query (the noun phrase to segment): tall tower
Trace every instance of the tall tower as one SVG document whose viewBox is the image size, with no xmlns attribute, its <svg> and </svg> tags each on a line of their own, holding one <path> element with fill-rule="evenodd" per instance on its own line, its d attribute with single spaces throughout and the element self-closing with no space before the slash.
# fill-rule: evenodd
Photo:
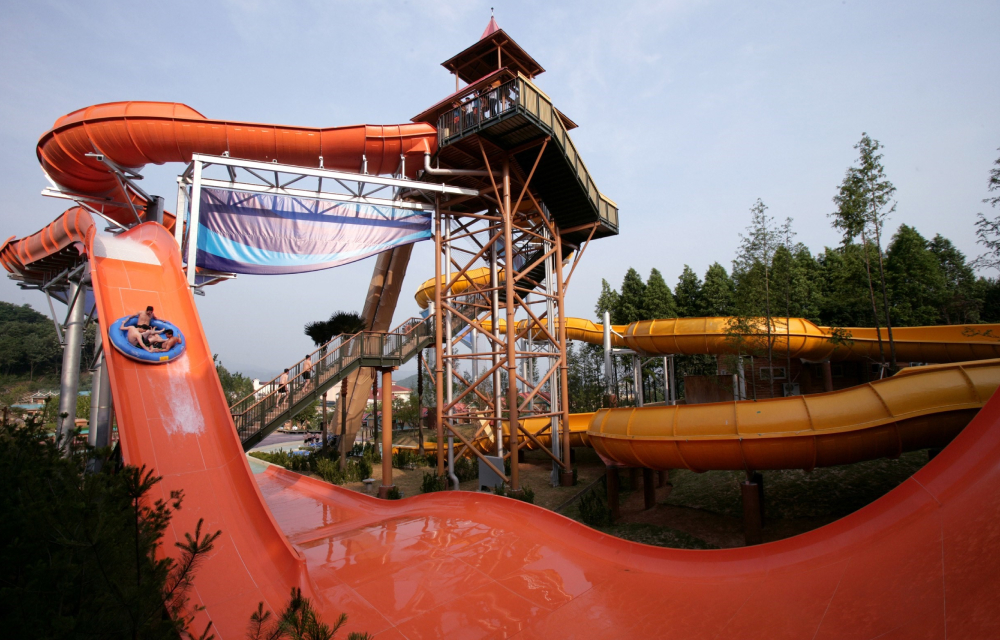
<svg viewBox="0 0 1000 640">
<path fill-rule="evenodd" d="M 435 369 L 438 442 L 452 435 L 508 481 L 513 490 L 520 490 L 518 448 L 543 449 L 553 460 L 553 482 L 571 485 L 567 360 L 564 301 L 577 264 L 591 241 L 618 234 L 618 207 L 600 192 L 567 132 L 577 127 L 533 82 L 545 69 L 492 19 L 477 42 L 441 64 L 455 76 L 456 92 L 412 118 L 438 127 L 438 151 L 425 154 L 423 180 L 437 180 L 478 190 L 479 195 L 437 199 L 435 210 L 435 283 L 433 299 L 436 326 Z M 474 424 L 477 434 L 496 433 L 493 456 L 476 451 L 458 426 Z M 443 447 L 438 447 L 438 470 L 444 472 Z M 499 457 L 510 458 L 510 473 L 507 477 Z"/>
</svg>

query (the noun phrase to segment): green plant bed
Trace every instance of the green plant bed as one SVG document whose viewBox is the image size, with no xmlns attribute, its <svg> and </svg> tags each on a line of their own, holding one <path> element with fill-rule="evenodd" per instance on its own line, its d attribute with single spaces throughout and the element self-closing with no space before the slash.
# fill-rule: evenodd
<svg viewBox="0 0 1000 640">
<path fill-rule="evenodd" d="M 598 527 L 599 530 L 610 535 L 634 542 L 655 546 L 683 549 L 712 549 L 716 547 L 698 538 L 676 529 L 643 523 L 625 523 L 610 526 Z"/>
<path fill-rule="evenodd" d="M 520 490 L 515 492 L 510 489 L 507 484 L 501 483 L 493 488 L 493 493 L 497 495 L 523 501 L 534 505 L 535 493 L 531 488 L 523 485 Z"/>
</svg>

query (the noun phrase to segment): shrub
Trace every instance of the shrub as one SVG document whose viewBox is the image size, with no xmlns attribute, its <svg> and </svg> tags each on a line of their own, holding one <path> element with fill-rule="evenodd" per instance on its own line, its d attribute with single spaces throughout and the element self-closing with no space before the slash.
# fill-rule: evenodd
<svg viewBox="0 0 1000 640">
<path fill-rule="evenodd" d="M 439 491 L 447 490 L 447 478 L 444 476 L 439 476 L 434 472 L 428 473 L 424 472 L 421 489 L 421 493 L 429 493 Z"/>
<path fill-rule="evenodd" d="M 416 451 L 409 449 L 399 449 L 392 455 L 392 463 L 393 467 L 401 469 L 405 468 L 407 465 L 412 464 L 416 465 L 421 457 L 417 455 Z"/>
<path fill-rule="evenodd" d="M 524 486 L 518 491 L 511 491 L 506 483 L 501 483 L 493 488 L 493 492 L 497 495 L 523 501 L 532 504 L 534 504 L 535 493 L 529 486 Z"/>
<path fill-rule="evenodd" d="M 353 462 L 357 468 L 357 473 L 359 481 L 372 477 L 373 466 L 371 461 L 367 458 L 362 457 Z"/>
<path fill-rule="evenodd" d="M 0 613 L 5 637 L 112 637 L 173 638 L 192 636 L 193 609 L 188 596 L 200 560 L 211 551 L 219 533 L 202 533 L 203 520 L 180 542 L 174 542 L 176 559 L 168 557 L 161 545 L 175 511 L 181 508 L 184 493 L 176 490 L 156 500 L 154 487 L 161 480 L 149 470 L 132 466 L 116 467 L 108 450 L 72 449 L 67 457 L 37 422 L 29 418 L 23 426 L 0 425 L 0 487 L 0 520 Z M 86 474 L 88 464 L 101 470 Z"/>
<path fill-rule="evenodd" d="M 611 513 L 607 504 L 601 491 L 597 490 L 593 490 L 588 492 L 580 498 L 579 509 L 581 518 L 584 523 L 593 527 L 607 526 L 611 524 Z"/>
<path fill-rule="evenodd" d="M 332 640 L 347 620 L 347 614 L 342 613 L 332 626 L 323 622 L 319 615 L 313 608 L 309 599 L 302 597 L 300 588 L 292 588 L 290 599 L 283 612 L 274 620 L 271 611 L 265 611 L 263 602 L 259 602 L 257 610 L 251 615 L 249 628 L 246 637 L 250 640 Z M 371 636 L 367 633 L 354 632 L 348 635 L 348 640 L 370 640 Z"/>
<path fill-rule="evenodd" d="M 392 500 L 398 500 L 402 498 L 402 495 L 397 486 L 392 486 L 389 490 L 387 494 L 387 499 Z"/>
<path fill-rule="evenodd" d="M 478 464 L 470 458 L 464 457 L 460 457 L 454 461 L 454 471 L 460 482 L 471 480 L 478 478 Z"/>
</svg>

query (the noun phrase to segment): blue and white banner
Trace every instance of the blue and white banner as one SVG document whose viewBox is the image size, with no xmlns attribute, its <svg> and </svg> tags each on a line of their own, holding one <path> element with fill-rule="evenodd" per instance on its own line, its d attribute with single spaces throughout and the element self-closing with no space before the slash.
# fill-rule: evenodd
<svg viewBox="0 0 1000 640">
<path fill-rule="evenodd" d="M 197 251 L 197 266 L 224 272 L 266 275 L 297 273 L 326 269 L 363 259 L 391 248 L 432 238 L 432 213 L 428 211 L 234 191 L 203 187 L 201 191 Z"/>
</svg>

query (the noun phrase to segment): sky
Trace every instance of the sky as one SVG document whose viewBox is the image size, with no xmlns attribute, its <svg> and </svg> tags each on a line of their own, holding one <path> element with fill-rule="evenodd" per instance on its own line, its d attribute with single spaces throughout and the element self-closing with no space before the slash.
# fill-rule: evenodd
<svg viewBox="0 0 1000 640">
<path fill-rule="evenodd" d="M 758 197 L 779 221 L 791 216 L 798 239 L 816 252 L 841 240 L 830 225 L 831 199 L 857 153 L 853 147 L 865 131 L 884 145 L 885 171 L 896 187 L 897 209 L 889 225 L 910 224 L 929 239 L 940 232 L 971 257 L 979 253 L 973 232 L 976 213 L 999 214 L 984 204 L 989 172 L 1000 153 L 1000 2 L 715 1 L 629 2 L 437 2 L 245 0 L 149 3 L 1 1 L 0 9 L 0 237 L 31 235 L 65 210 L 65 202 L 39 196 L 45 184 L 35 156 L 35 143 L 59 116 L 94 103 L 128 100 L 181 101 L 211 118 L 309 126 L 402 123 L 454 91 L 454 79 L 439 64 L 476 41 L 494 9 L 498 24 L 547 70 L 536 82 L 579 127 L 571 135 L 599 188 L 619 205 L 621 235 L 591 244 L 568 291 L 567 315 L 590 317 L 603 279 L 617 287 L 628 268 L 660 270 L 672 287 L 686 263 L 701 274 L 716 260 L 728 268 Z M 212 288 L 196 300 L 211 348 L 228 368 L 267 379 L 314 349 L 302 326 L 338 310 L 361 310 L 375 260 L 370 259 L 335 269 L 294 276 L 245 276 Z M 393 325 L 419 313 L 411 292 L 433 273 L 432 245 L 416 244 Z M 173 202 L 180 164 L 143 169 L 143 189 Z M 43 296 L 0 278 L 0 300 L 46 308 Z"/>
</svg>

